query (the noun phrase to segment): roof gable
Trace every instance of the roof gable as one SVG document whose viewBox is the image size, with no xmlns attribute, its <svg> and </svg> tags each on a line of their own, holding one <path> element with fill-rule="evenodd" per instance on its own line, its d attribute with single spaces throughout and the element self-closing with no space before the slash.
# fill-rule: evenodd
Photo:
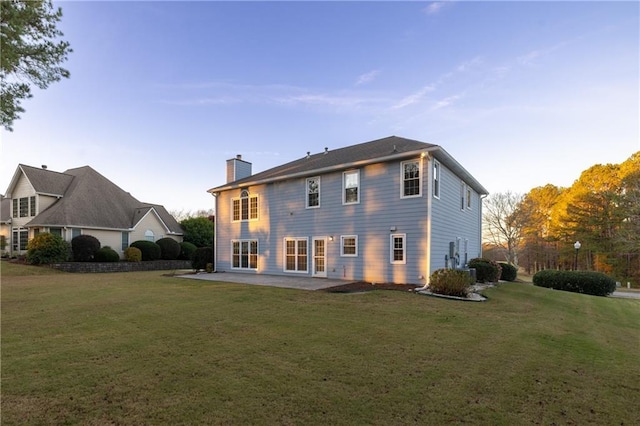
<svg viewBox="0 0 640 426">
<path fill-rule="evenodd" d="M 38 168 L 21 164 L 19 164 L 6 192 L 9 198 L 22 174 L 27 179 L 37 194 L 51 195 L 56 196 L 63 196 L 73 179 L 73 176 L 63 173 L 52 171 L 42 168 Z"/>
</svg>

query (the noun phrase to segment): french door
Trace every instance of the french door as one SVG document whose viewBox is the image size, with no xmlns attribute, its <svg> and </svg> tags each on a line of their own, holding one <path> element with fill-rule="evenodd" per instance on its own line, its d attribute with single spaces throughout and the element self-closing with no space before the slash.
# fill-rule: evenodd
<svg viewBox="0 0 640 426">
<path fill-rule="evenodd" d="M 326 237 L 313 237 L 312 264 L 312 276 L 317 277 L 327 277 L 326 258 Z"/>
</svg>

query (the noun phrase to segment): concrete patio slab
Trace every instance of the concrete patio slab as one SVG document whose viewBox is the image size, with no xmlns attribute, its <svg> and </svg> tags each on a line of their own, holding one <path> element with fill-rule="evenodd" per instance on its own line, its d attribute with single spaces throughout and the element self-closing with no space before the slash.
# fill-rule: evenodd
<svg viewBox="0 0 640 426">
<path fill-rule="evenodd" d="M 188 274 L 177 276 L 181 278 L 214 281 L 244 284 L 308 290 L 318 290 L 346 284 L 352 281 L 321 278 L 314 278 L 307 276 L 281 276 L 261 274 L 251 274 L 231 272 L 221 272 L 217 273 L 208 273 Z"/>
</svg>

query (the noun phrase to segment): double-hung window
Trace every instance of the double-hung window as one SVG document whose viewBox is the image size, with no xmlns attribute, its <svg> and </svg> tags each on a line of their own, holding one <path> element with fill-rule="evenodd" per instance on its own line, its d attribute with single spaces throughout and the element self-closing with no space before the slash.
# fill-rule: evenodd
<svg viewBox="0 0 640 426">
<path fill-rule="evenodd" d="M 232 240 L 232 269 L 258 269 L 258 240 Z"/>
<path fill-rule="evenodd" d="M 250 196 L 248 190 L 242 190 L 240 198 L 232 199 L 232 221 L 236 222 L 241 221 L 258 220 L 258 196 L 254 195 Z"/>
<path fill-rule="evenodd" d="M 315 208 L 320 207 L 320 177 L 315 177 L 311 178 L 306 178 L 306 208 Z"/>
<path fill-rule="evenodd" d="M 401 173 L 402 191 L 401 196 L 402 198 L 411 197 L 416 197 L 421 196 L 421 159 L 416 159 L 414 160 L 405 161 L 401 163 Z"/>
<path fill-rule="evenodd" d="M 341 237 L 341 257 L 358 257 L 358 235 L 345 235 Z"/>
<path fill-rule="evenodd" d="M 390 237 L 390 264 L 406 264 L 406 234 L 392 234 Z"/>
<path fill-rule="evenodd" d="M 359 188 L 360 187 L 359 170 L 351 170 L 343 173 L 343 204 L 355 204 L 359 203 L 360 199 L 359 197 L 360 193 Z"/>
<path fill-rule="evenodd" d="M 308 272 L 308 242 L 307 238 L 285 238 L 284 243 L 284 270 L 287 272 Z"/>
</svg>

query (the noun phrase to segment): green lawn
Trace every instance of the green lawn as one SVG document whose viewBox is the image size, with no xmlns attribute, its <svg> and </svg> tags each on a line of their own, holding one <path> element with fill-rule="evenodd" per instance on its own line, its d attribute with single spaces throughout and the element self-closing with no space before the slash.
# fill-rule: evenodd
<svg viewBox="0 0 640 426">
<path fill-rule="evenodd" d="M 416 424 L 466 423 L 499 425 L 542 424 L 640 424 L 640 301 L 594 297 L 539 288 L 524 284 L 505 284 L 485 292 L 489 300 L 483 303 L 458 302 L 395 291 L 377 291 L 361 294 L 336 294 L 200 281 L 161 276 L 161 272 L 114 274 L 68 274 L 2 262 L 2 424 Z"/>
</svg>

